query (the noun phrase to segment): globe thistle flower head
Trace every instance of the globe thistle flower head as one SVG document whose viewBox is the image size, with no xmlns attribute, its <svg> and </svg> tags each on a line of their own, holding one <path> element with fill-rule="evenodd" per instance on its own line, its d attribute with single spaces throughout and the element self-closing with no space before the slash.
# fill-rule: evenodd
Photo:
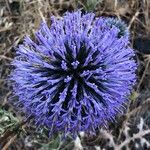
<svg viewBox="0 0 150 150">
<path fill-rule="evenodd" d="M 127 26 L 124 22 L 119 20 L 115 18 L 108 18 L 107 21 L 107 25 L 111 27 L 115 26 L 120 30 L 118 34 L 118 37 L 124 36 L 125 37 L 128 39 L 129 37 L 129 32 Z"/>
<path fill-rule="evenodd" d="M 75 135 L 81 131 L 92 133 L 95 133 L 95 131 L 98 127 L 107 126 L 108 122 L 113 121 L 118 113 L 123 109 L 123 105 L 127 102 L 127 97 L 130 93 L 132 87 L 135 82 L 135 74 L 136 64 L 133 59 L 134 54 L 133 50 L 129 47 L 129 35 L 127 29 L 122 30 L 121 25 L 125 25 L 120 21 L 104 17 L 96 18 L 93 13 L 89 13 L 82 15 L 80 11 L 70 13 L 66 13 L 60 20 L 52 16 L 52 23 L 49 28 L 46 23 L 42 23 L 39 29 L 35 34 L 36 40 L 32 41 L 29 37 L 26 37 L 23 44 L 19 45 L 17 49 L 17 55 L 12 64 L 16 67 L 12 73 L 13 87 L 15 94 L 19 97 L 19 101 L 23 106 L 24 111 L 28 114 L 33 116 L 36 124 L 45 126 L 50 129 L 51 133 L 60 132 L 64 133 L 64 135 L 70 134 Z"/>
</svg>

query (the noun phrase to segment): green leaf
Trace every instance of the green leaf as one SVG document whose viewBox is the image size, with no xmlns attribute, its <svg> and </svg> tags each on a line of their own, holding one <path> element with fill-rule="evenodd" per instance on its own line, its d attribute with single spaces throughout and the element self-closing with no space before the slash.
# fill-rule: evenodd
<svg viewBox="0 0 150 150">
<path fill-rule="evenodd" d="M 83 6 L 86 11 L 93 11 L 98 3 L 100 3 L 104 0 L 86 0 L 85 4 L 82 3 Z"/>
<path fill-rule="evenodd" d="M 19 121 L 12 113 L 8 112 L 5 110 L 1 108 L 0 109 L 0 135 L 2 135 L 8 128 L 12 128 L 16 126 L 19 122 Z"/>
</svg>

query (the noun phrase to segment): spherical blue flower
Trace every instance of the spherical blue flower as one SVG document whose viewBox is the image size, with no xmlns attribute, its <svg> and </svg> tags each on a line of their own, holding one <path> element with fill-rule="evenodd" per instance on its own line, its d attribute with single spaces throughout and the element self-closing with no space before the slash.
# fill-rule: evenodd
<svg viewBox="0 0 150 150">
<path fill-rule="evenodd" d="M 13 87 L 15 94 L 19 97 L 19 101 L 23 106 L 23 110 L 29 115 L 33 116 L 35 121 L 39 125 L 43 125 L 49 128 L 52 134 L 59 131 L 65 135 L 69 133 L 75 135 L 80 131 L 95 133 L 95 131 L 98 127 L 107 126 L 107 123 L 115 119 L 115 116 L 122 110 L 124 105 L 127 101 L 127 96 L 129 95 L 136 78 L 135 76 L 136 64 L 133 58 L 134 54 L 133 50 L 129 47 L 129 34 L 126 25 L 122 22 L 116 19 L 100 17 L 101 18 L 96 18 L 93 13 L 90 13 L 82 15 L 80 11 L 72 13 L 66 13 L 63 18 L 52 17 L 51 27 L 48 27 L 46 23 L 42 23 L 35 35 L 35 40 L 33 41 L 28 37 L 26 37 L 23 44 L 18 46 L 17 51 L 17 55 L 12 64 L 16 67 L 12 73 Z"/>
</svg>

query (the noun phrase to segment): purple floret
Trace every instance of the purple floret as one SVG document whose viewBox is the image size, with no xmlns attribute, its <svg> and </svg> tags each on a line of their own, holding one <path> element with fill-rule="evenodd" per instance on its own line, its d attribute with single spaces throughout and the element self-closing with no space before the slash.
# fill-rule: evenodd
<svg viewBox="0 0 150 150">
<path fill-rule="evenodd" d="M 27 114 L 33 116 L 37 125 L 45 125 L 52 133 L 61 132 L 65 135 L 69 134 L 74 135 L 78 134 L 81 130 L 87 133 L 95 133 L 95 131 L 98 127 L 107 126 L 108 122 L 115 120 L 116 115 L 123 110 L 124 103 L 127 103 L 127 97 L 130 93 L 135 82 L 136 77 L 135 73 L 136 67 L 135 61 L 133 60 L 134 52 L 129 46 L 129 33 L 124 23 L 116 19 L 101 17 L 97 19 L 93 13 L 89 13 L 82 15 L 80 11 L 72 13 L 66 13 L 63 18 L 59 19 L 52 17 L 52 22 L 51 27 L 48 27 L 46 23 L 42 23 L 35 35 L 36 38 L 34 42 L 28 37 L 25 38 L 24 43 L 18 46 L 17 51 L 17 55 L 14 59 L 13 64 L 16 67 L 12 73 L 13 87 L 15 93 L 19 98 L 19 103 L 23 105 L 23 111 Z"/>
</svg>

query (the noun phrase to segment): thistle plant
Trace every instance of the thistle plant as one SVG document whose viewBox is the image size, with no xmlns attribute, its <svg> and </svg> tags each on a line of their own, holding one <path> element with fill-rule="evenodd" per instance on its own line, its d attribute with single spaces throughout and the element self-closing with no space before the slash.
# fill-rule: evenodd
<svg viewBox="0 0 150 150">
<path fill-rule="evenodd" d="M 14 92 L 18 97 L 18 103 L 22 105 L 22 111 L 24 111 L 27 116 L 31 116 L 34 118 L 36 125 L 45 126 L 50 130 L 50 134 L 60 132 L 65 135 L 70 134 L 75 136 L 81 131 L 88 133 L 95 133 L 97 128 L 100 127 L 107 126 L 109 122 L 115 120 L 116 115 L 124 110 L 124 106 L 128 101 L 128 96 L 130 93 L 135 82 L 136 77 L 135 72 L 136 68 L 136 64 L 133 59 L 134 55 L 133 49 L 129 47 L 129 33 L 125 24 L 122 22 L 116 19 L 101 17 L 98 18 L 92 13 L 83 14 L 79 11 L 71 13 L 67 13 L 61 18 L 52 17 L 50 28 L 44 21 L 40 26 L 38 30 L 35 34 L 35 38 L 34 42 L 29 36 L 25 37 L 23 44 L 20 44 L 16 49 L 16 56 L 12 63 L 15 68 L 12 72 L 11 77 Z"/>
</svg>

